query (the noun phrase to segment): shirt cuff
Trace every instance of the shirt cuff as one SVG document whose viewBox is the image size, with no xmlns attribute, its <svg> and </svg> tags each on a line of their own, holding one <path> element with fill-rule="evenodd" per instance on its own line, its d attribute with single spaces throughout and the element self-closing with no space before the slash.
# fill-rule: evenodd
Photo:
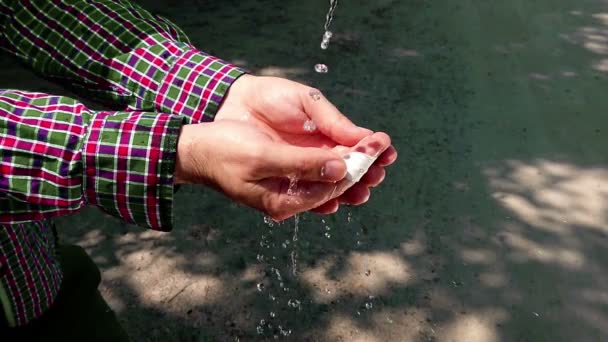
<svg viewBox="0 0 608 342">
<path fill-rule="evenodd" d="M 88 203 L 95 205 L 112 215 L 117 216 L 128 222 L 153 229 L 167 231 L 172 230 L 173 218 L 174 171 L 179 130 L 185 121 L 183 117 L 165 114 L 139 112 L 115 114 L 107 112 L 101 112 L 91 121 L 83 149 L 84 171 L 84 195 Z"/>
<path fill-rule="evenodd" d="M 182 115 L 186 116 L 188 123 L 208 122 L 212 121 L 229 88 L 236 79 L 245 73 L 245 71 L 227 62 L 194 49 L 185 51 L 177 57 L 170 70 L 162 81 L 158 90 L 155 101 L 157 107 L 157 111 Z"/>
</svg>

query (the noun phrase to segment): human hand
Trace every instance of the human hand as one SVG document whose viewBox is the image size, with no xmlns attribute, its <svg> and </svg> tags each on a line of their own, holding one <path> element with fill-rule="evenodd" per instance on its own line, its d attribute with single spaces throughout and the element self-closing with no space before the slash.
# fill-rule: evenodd
<svg viewBox="0 0 608 342">
<path fill-rule="evenodd" d="M 377 133 L 367 137 L 353 148 L 339 147 L 335 149 L 296 146 L 282 140 L 279 135 L 271 130 L 267 131 L 255 125 L 233 120 L 222 120 L 217 122 L 183 126 L 179 137 L 175 174 L 175 183 L 205 184 L 217 189 L 234 200 L 262 211 L 276 220 L 283 220 L 298 213 L 321 207 L 334 200 L 343 193 L 351 185 L 343 180 L 346 173 L 346 166 L 340 155 L 351 150 L 361 151 L 371 155 L 378 155 L 390 145 L 390 141 L 384 133 Z M 356 193 L 350 193 L 352 200 L 358 203 L 367 199 Z M 289 182 L 295 175 L 298 179 L 297 184 Z"/>
<path fill-rule="evenodd" d="M 229 120 L 238 120 L 251 123 L 266 131 L 271 131 L 280 139 L 295 146 L 333 149 L 343 155 L 347 149 L 373 134 L 370 130 L 356 126 L 328 101 L 319 90 L 289 80 L 272 77 L 260 77 L 244 75 L 233 84 L 216 116 L 216 121 Z M 358 205 L 366 202 L 370 195 L 370 188 L 379 185 L 385 177 L 385 167 L 393 163 L 397 157 L 396 150 L 391 146 L 389 137 L 383 137 L 383 142 L 387 141 L 389 145 L 370 168 L 364 177 L 342 195 L 313 210 L 320 213 L 331 213 L 337 211 L 340 204 Z"/>
</svg>

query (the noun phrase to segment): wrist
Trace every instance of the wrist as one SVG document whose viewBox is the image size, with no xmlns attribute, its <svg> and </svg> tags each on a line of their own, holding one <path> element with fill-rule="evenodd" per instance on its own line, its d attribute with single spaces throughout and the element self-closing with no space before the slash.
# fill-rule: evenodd
<svg viewBox="0 0 608 342">
<path fill-rule="evenodd" d="M 254 89 L 252 85 L 258 76 L 248 74 L 244 74 L 233 82 L 227 91 L 222 102 L 219 107 L 214 117 L 214 121 L 221 120 L 233 115 L 237 112 L 242 112 L 243 110 L 244 104 L 248 103 L 247 97 L 250 92 L 250 89 Z"/>
<path fill-rule="evenodd" d="M 198 124 L 194 125 L 185 125 L 181 127 L 178 138 L 175 164 L 174 181 L 175 184 L 193 184 L 200 183 L 200 176 L 197 171 L 196 165 L 198 164 L 196 159 L 206 157 L 200 153 L 194 153 L 193 148 L 194 150 L 195 144 L 200 150 L 200 144 L 204 143 L 204 139 L 197 139 L 197 135 L 200 135 L 200 128 L 197 126 L 202 126 L 206 124 Z"/>
</svg>

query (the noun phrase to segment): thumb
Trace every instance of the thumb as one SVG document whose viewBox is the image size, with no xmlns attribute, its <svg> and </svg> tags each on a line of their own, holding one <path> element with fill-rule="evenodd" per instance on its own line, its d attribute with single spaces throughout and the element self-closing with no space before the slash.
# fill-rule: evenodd
<svg viewBox="0 0 608 342">
<path fill-rule="evenodd" d="M 264 175 L 268 177 L 283 177 L 291 175 L 296 175 L 300 180 L 334 182 L 343 179 L 346 174 L 346 165 L 342 158 L 336 153 L 326 149 L 307 147 L 299 147 L 277 143 L 272 146 L 272 152 L 268 153 L 263 157 Z"/>
</svg>

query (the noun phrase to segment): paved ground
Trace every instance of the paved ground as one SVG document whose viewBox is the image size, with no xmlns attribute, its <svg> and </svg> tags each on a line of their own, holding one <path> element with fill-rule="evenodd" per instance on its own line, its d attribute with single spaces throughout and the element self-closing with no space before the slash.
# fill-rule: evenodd
<svg viewBox="0 0 608 342">
<path fill-rule="evenodd" d="M 351 223 L 346 211 L 320 222 L 320 217 L 302 216 L 298 241 L 283 248 L 281 244 L 292 237 L 294 221 L 270 229 L 255 212 L 235 206 L 209 190 L 185 187 L 176 198 L 177 229 L 169 235 L 124 226 L 91 208 L 60 222 L 61 236 L 85 246 L 103 271 L 102 292 L 136 341 L 270 340 L 279 329 L 292 330 L 291 341 L 596 341 L 608 339 L 608 158 L 606 138 L 608 131 L 608 3 L 603 0 L 524 0 L 392 1 L 342 2 L 335 23 L 336 38 L 326 54 L 318 49 L 327 1 L 149 1 L 148 7 L 178 22 L 201 48 L 261 74 L 284 76 L 317 85 L 358 123 L 391 133 L 402 157 L 367 206 L 353 210 Z M 53 92 L 60 91 L 4 58 L 0 85 Z M 330 74 L 316 76 L 311 67 L 320 61 L 329 64 Z M 297 251 L 299 277 L 291 276 L 291 251 Z M 262 318 L 274 326 L 258 336 L 256 328 Z M 289 292 L 282 290 L 273 268 L 278 269 Z M 261 293 L 255 287 L 259 282 L 266 284 Z M 299 300 L 302 305 L 288 305 L 288 300 Z"/>
</svg>

